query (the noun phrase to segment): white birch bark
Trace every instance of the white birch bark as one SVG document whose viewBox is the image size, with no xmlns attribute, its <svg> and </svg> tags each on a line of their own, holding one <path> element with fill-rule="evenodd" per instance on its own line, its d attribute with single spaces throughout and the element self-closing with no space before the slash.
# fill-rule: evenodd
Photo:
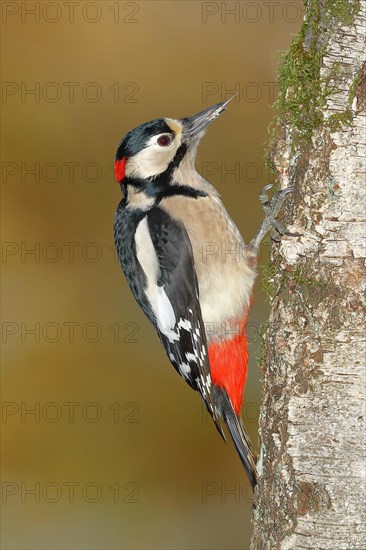
<svg viewBox="0 0 366 550">
<path fill-rule="evenodd" d="M 321 65 L 322 90 L 327 86 L 331 91 L 321 108 L 322 122 L 314 128 L 308 145 L 293 143 L 295 129 L 286 114 L 282 119 L 280 134 L 273 156 L 280 187 L 296 186 L 300 194 L 283 219 L 292 222 L 288 229 L 303 234 L 298 238 L 285 237 L 280 245 L 273 245 L 272 259 L 276 267 L 272 308 L 265 344 L 265 358 L 262 366 L 263 398 L 260 421 L 261 451 L 259 464 L 260 478 L 256 493 L 252 550 L 348 549 L 359 550 L 366 548 L 365 485 L 366 465 L 365 458 L 366 366 L 365 335 L 366 243 L 365 178 L 366 174 L 365 117 L 366 65 L 365 42 L 365 1 L 360 1 L 353 22 L 338 22 L 319 29 L 318 46 L 326 45 Z M 304 48 L 311 38 L 309 30 L 304 36 Z M 330 122 L 338 118 L 341 126 L 337 129 Z M 308 14 L 315 1 L 306 4 Z M 319 2 L 320 15 L 325 2 Z"/>
</svg>

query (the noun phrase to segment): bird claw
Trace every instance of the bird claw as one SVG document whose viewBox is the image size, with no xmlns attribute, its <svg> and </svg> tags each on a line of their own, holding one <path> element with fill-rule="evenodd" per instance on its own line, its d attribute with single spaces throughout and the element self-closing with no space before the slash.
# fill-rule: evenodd
<svg viewBox="0 0 366 550">
<path fill-rule="evenodd" d="M 265 218 L 259 230 L 249 246 L 251 250 L 257 251 L 263 239 L 269 231 L 271 234 L 271 239 L 277 243 L 281 241 L 281 237 L 285 235 L 295 237 L 302 236 L 298 233 L 292 233 L 286 230 L 277 219 L 280 212 L 288 195 L 297 191 L 295 187 L 290 187 L 283 190 L 277 191 L 270 200 L 268 196 L 268 192 L 273 186 L 272 184 L 268 184 L 263 187 L 259 195 L 259 200 L 263 207 L 265 214 Z"/>
<path fill-rule="evenodd" d="M 268 185 L 264 186 L 260 192 L 259 196 L 259 200 L 261 203 L 263 205 L 267 203 L 268 203 L 269 199 L 267 191 L 269 191 L 273 186 L 273 184 L 266 184 Z"/>
</svg>

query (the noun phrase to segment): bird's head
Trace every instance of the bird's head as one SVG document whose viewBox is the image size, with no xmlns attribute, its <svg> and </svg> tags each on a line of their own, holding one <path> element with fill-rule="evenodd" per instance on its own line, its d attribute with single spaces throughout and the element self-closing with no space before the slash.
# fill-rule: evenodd
<svg viewBox="0 0 366 550">
<path fill-rule="evenodd" d="M 130 183 L 141 188 L 144 182 L 148 183 L 151 189 L 156 182 L 156 187 L 161 186 L 164 181 L 169 183 L 175 170 L 184 158 L 189 156 L 193 164 L 198 144 L 210 124 L 226 109 L 230 100 L 216 104 L 190 117 L 179 119 L 165 118 L 157 119 L 147 122 L 127 133 L 120 143 L 116 153 L 115 168 L 115 175 L 117 182 L 123 185 Z"/>
</svg>

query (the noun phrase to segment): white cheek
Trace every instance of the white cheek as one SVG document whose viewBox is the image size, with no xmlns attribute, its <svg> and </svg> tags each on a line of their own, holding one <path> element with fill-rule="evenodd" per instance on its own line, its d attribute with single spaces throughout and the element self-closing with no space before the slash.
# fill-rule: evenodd
<svg viewBox="0 0 366 550">
<path fill-rule="evenodd" d="M 126 175 L 130 177 L 135 177 L 146 178 L 155 176 L 165 171 L 177 152 L 178 145 L 174 142 L 170 147 L 162 147 L 155 143 L 148 146 L 137 154 L 131 159 L 127 161 L 126 168 Z"/>
</svg>

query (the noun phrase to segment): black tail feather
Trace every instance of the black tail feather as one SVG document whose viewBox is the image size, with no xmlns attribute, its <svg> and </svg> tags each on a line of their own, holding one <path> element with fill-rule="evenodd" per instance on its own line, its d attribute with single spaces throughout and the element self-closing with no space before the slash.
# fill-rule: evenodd
<svg viewBox="0 0 366 550">
<path fill-rule="evenodd" d="M 220 406 L 220 413 L 224 420 L 227 426 L 235 446 L 250 482 L 253 489 L 253 491 L 257 483 L 257 477 L 258 477 L 256 465 L 257 457 L 256 452 L 251 442 L 240 417 L 237 416 L 233 408 L 230 400 L 225 390 L 216 387 L 215 390 L 217 394 L 217 401 Z"/>
</svg>

